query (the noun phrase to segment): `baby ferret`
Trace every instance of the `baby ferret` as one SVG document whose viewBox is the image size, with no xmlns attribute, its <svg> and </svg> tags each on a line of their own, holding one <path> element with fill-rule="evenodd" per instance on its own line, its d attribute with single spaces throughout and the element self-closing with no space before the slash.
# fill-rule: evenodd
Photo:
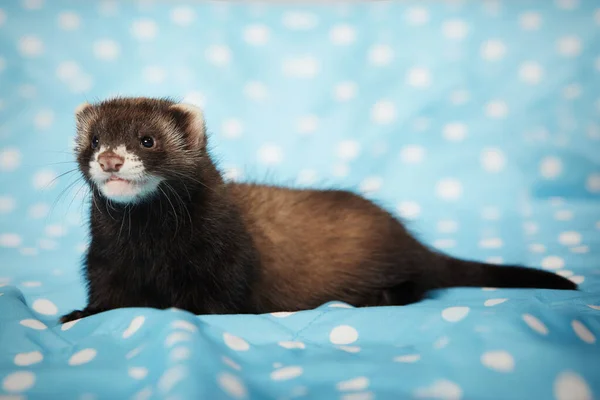
<svg viewBox="0 0 600 400">
<path fill-rule="evenodd" d="M 369 306 L 404 305 L 418 301 L 431 289 L 460 286 L 480 286 L 567 289 L 578 288 L 571 281 L 550 272 L 517 266 L 498 266 L 455 258 L 433 251 L 418 241 L 389 213 L 361 196 L 343 190 L 303 190 L 247 183 L 226 183 L 207 152 L 207 138 L 203 113 L 196 107 L 163 99 L 139 98 L 116 98 L 92 105 L 83 103 L 76 112 L 77 132 L 76 151 L 79 168 L 91 190 L 90 223 L 91 242 L 85 258 L 85 276 L 88 286 L 88 306 L 61 317 L 64 322 L 121 307 L 179 308 L 198 314 L 259 313 L 310 309 L 332 300 L 338 300 L 358 307 Z"/>
</svg>

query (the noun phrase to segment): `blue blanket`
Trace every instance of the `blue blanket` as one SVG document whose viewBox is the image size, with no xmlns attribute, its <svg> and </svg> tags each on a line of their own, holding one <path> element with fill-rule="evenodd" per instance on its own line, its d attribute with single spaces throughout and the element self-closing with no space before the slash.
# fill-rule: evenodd
<svg viewBox="0 0 600 400">
<path fill-rule="evenodd" d="M 407 399 L 600 399 L 600 9 L 596 0 L 460 1 L 413 1 L 301 6 L 213 2 L 23 0 L 0 3 L 0 399 Z M 435 292 L 423 302 L 405 307 L 358 309 L 336 302 L 303 312 L 240 316 L 196 316 L 181 310 L 119 309 L 60 326 L 57 317 L 85 305 L 85 291 L 79 268 L 87 245 L 88 190 L 72 169 L 73 111 L 79 103 L 116 95 L 171 96 L 205 108 L 212 151 L 228 179 L 251 179 L 299 186 L 342 187 L 361 192 L 404 219 L 414 234 L 432 246 L 457 256 L 497 263 L 519 263 L 555 271 L 580 284 L 581 291 L 456 289 Z"/>
</svg>

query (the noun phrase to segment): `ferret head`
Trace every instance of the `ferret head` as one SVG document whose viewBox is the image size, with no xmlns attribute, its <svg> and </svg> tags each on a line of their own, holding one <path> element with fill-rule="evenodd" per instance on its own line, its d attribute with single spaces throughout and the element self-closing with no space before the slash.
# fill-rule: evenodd
<svg viewBox="0 0 600 400">
<path fill-rule="evenodd" d="M 135 203 L 148 197 L 159 191 L 161 182 L 170 180 L 179 181 L 191 175 L 206 152 L 206 141 L 204 120 L 202 111 L 194 106 L 165 100 L 141 98 L 116 98 L 92 105 L 85 102 L 76 109 L 77 130 L 76 149 L 79 167 L 90 184 L 96 187 L 103 196 L 112 201 L 120 203 Z"/>
</svg>

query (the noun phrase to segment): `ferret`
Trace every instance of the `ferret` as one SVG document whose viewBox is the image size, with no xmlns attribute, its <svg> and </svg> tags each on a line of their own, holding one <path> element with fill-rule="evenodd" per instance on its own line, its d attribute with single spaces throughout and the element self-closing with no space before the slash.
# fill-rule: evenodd
<svg viewBox="0 0 600 400">
<path fill-rule="evenodd" d="M 198 314 L 262 313 L 305 310 L 336 300 L 358 307 L 405 305 L 420 301 L 430 290 L 451 287 L 473 287 L 540 288 L 574 290 L 578 287 L 569 280 L 550 272 L 519 266 L 500 266 L 458 259 L 432 250 L 412 236 L 398 219 L 372 202 L 350 191 L 338 190 L 304 190 L 250 183 L 225 182 L 207 150 L 207 136 L 203 112 L 195 106 L 164 99 L 142 98 L 116 98 L 93 104 L 84 103 L 76 111 L 76 154 L 78 166 L 91 191 L 90 222 L 91 241 L 85 257 L 85 279 L 87 283 L 87 306 L 61 317 L 66 322 L 112 309 L 128 307 L 177 308 Z"/>
</svg>

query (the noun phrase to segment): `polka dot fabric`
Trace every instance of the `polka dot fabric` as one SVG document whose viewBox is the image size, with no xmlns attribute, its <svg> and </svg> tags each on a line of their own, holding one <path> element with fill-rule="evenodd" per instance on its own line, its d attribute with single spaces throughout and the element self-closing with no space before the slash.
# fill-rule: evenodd
<svg viewBox="0 0 600 400">
<path fill-rule="evenodd" d="M 411 1 L 318 5 L 248 4 L 217 2 L 17 0 L 0 4 L 0 361 L 0 397 L 38 399 L 294 399 L 298 398 L 355 399 L 435 398 L 440 399 L 591 399 L 600 397 L 600 32 L 600 6 L 596 0 L 466 1 Z M 195 316 L 181 310 L 121 309 L 60 325 L 57 317 L 85 304 L 85 291 L 80 275 L 80 260 L 87 247 L 86 228 L 88 192 L 73 170 L 73 110 L 81 102 L 116 95 L 170 96 L 204 107 L 212 146 L 227 180 L 254 179 L 298 186 L 343 187 L 362 192 L 405 220 L 412 231 L 430 245 L 454 255 L 496 263 L 521 263 L 553 271 L 580 284 L 580 292 L 483 288 L 445 290 L 414 306 L 358 309 L 333 301 L 314 310 L 255 316 Z"/>
</svg>

